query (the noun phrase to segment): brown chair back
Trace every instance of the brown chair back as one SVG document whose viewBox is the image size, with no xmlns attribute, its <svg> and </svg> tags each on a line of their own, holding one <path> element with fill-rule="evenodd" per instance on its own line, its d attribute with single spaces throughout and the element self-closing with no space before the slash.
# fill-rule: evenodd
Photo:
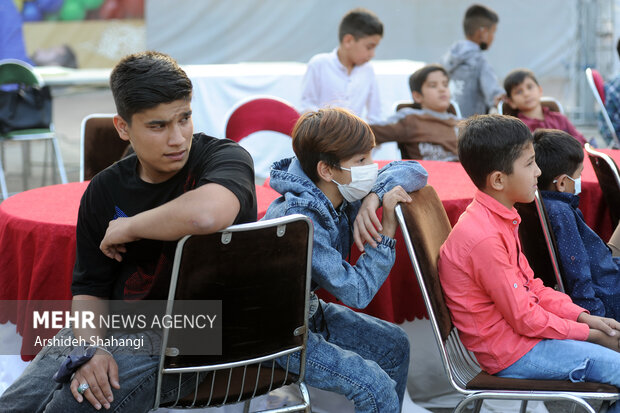
<svg viewBox="0 0 620 413">
<path fill-rule="evenodd" d="M 412 260 L 415 258 L 427 289 L 422 288 L 423 295 L 427 293 L 443 339 L 446 340 L 452 329 L 450 314 L 445 302 L 438 274 L 438 262 L 440 247 L 447 238 L 451 230 L 451 225 L 442 203 L 433 187 L 428 185 L 423 188 L 409 194 L 412 198 L 412 202 L 398 205 L 400 209 L 409 236 L 404 240 L 411 239 L 413 249 L 409 251 Z M 403 228 L 403 221 L 400 226 Z M 414 257 L 411 256 L 413 250 Z"/>
<path fill-rule="evenodd" d="M 616 228 L 620 220 L 620 177 L 618 167 L 612 158 L 606 154 L 595 150 L 590 145 L 586 143 L 585 148 L 596 175 L 606 203 L 607 203 L 612 222 L 612 228 Z"/>
<path fill-rule="evenodd" d="M 536 192 L 535 200 L 527 204 L 516 204 L 515 206 L 521 218 L 521 222 L 519 226 L 519 236 L 523 252 L 536 277 L 540 278 L 546 286 L 557 289 L 558 290 L 564 292 L 561 264 L 557 257 L 557 244 L 555 236 L 551 228 L 548 215 L 539 193 Z"/>
<path fill-rule="evenodd" d="M 80 181 L 91 179 L 98 173 L 120 159 L 128 148 L 130 142 L 121 140 L 113 123 L 113 115 L 109 114 L 95 114 L 85 118 L 82 123 L 82 160 L 80 168 Z"/>
</svg>

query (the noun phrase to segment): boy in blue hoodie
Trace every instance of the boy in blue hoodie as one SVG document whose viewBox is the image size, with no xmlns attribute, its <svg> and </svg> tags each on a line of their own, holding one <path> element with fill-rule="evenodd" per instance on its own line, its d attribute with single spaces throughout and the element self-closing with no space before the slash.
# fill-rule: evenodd
<svg viewBox="0 0 620 413">
<path fill-rule="evenodd" d="M 567 291 L 574 303 L 588 310 L 594 315 L 620 320 L 620 257 L 612 257 L 612 251 L 594 231 L 588 227 L 579 208 L 579 195 L 581 188 L 581 173 L 583 169 L 584 154 L 581 145 L 570 135 L 563 131 L 552 129 L 538 129 L 534 134 L 534 145 L 536 162 L 541 170 L 538 184 L 558 246 L 558 254 Z M 611 242 L 620 235 L 620 231 L 616 230 Z"/>
<path fill-rule="evenodd" d="M 335 108 L 305 113 L 297 123 L 292 134 L 295 157 L 274 163 L 269 184 L 282 195 L 269 206 L 265 219 L 298 213 L 311 217 L 314 225 L 312 268 L 313 289 L 324 288 L 346 305 L 356 308 L 366 308 L 388 275 L 395 260 L 395 233 L 397 225 L 394 210 L 397 203 L 412 201 L 407 193 L 422 188 L 427 182 L 427 172 L 415 161 L 393 162 L 379 171 L 370 154 L 375 143 L 373 133 L 366 123 L 346 110 Z M 409 344 L 407 335 L 400 327 L 365 314 L 355 312 L 345 306 L 321 301 L 312 292 L 310 308 L 310 330 L 306 363 L 306 382 L 312 386 L 344 395 L 354 402 L 356 412 L 398 412 L 401 408 L 406 385 L 409 357 Z M 353 242 L 364 252 L 354 265 L 347 261 Z M 383 204 L 382 222 L 377 219 L 376 209 Z"/>
<path fill-rule="evenodd" d="M 453 98 L 458 102 L 463 119 L 475 114 L 486 114 L 489 108 L 497 105 L 505 93 L 499 84 L 496 74 L 486 59 L 482 52 L 490 47 L 493 41 L 499 19 L 498 15 L 492 10 L 479 4 L 474 4 L 467 9 L 463 22 L 463 26 L 466 39 L 455 42 L 440 62 L 448 72 L 450 80 L 450 87 Z"/>
</svg>

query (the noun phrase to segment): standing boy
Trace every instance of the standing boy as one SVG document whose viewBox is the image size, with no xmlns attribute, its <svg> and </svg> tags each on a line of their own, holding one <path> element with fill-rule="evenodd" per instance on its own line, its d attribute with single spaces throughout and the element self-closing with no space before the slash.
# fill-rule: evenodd
<svg viewBox="0 0 620 413">
<path fill-rule="evenodd" d="M 344 107 L 370 122 L 375 122 L 381 120 L 381 104 L 377 82 L 374 71 L 369 62 L 374 56 L 376 47 L 380 44 L 383 34 L 383 24 L 373 12 L 358 7 L 348 12 L 341 21 L 339 28 L 339 46 L 330 53 L 323 53 L 313 56 L 307 66 L 307 70 L 302 82 L 301 111 L 314 111 L 322 107 Z"/>
<path fill-rule="evenodd" d="M 486 114 L 489 108 L 497 105 L 503 94 L 494 71 L 486 59 L 482 52 L 490 47 L 493 41 L 499 19 L 498 15 L 492 10 L 482 5 L 474 4 L 467 9 L 463 23 L 464 31 L 466 39 L 454 43 L 446 55 L 442 58 L 441 62 L 448 72 L 451 82 L 452 95 L 459 105 L 463 118 L 476 114 Z"/>
<path fill-rule="evenodd" d="M 533 73 L 527 69 L 515 69 L 508 74 L 504 81 L 504 86 L 506 93 L 506 103 L 514 109 L 518 111 L 517 115 L 529 128 L 533 132 L 537 129 L 542 128 L 563 130 L 568 133 L 576 139 L 583 145 L 586 141 L 582 134 L 574 127 L 568 118 L 561 113 L 552 111 L 547 107 L 542 106 L 541 101 L 543 93 L 542 89 Z"/>
<path fill-rule="evenodd" d="M 234 142 L 193 133 L 191 114 L 192 82 L 172 58 L 158 52 L 146 52 L 124 57 L 112 71 L 110 83 L 118 114 L 113 119 L 121 139 L 129 141 L 136 152 L 94 176 L 81 200 L 77 226 L 77 250 L 72 287 L 74 308 L 86 300 L 106 311 L 108 300 L 166 299 L 176 241 L 185 235 L 213 233 L 232 224 L 255 221 L 257 214 L 252 160 L 248 153 Z M 122 347 L 82 346 L 46 346 L 0 398 L 0 412 L 70 412 L 106 409 L 130 412 L 147 412 L 153 407 L 161 341 L 159 335 L 147 331 L 143 346 L 134 352 Z M 105 338 L 106 332 L 102 328 L 64 328 L 55 336 L 61 343 L 75 338 L 90 342 L 91 337 Z M 162 387 L 164 402 L 176 399 L 177 376 L 164 380 Z M 183 375 L 184 383 L 195 383 L 195 375 Z M 56 371 L 62 374 L 58 384 L 52 377 Z M 76 368 L 73 364 L 78 357 L 84 364 Z M 190 393 L 194 384 L 186 389 Z"/>
<path fill-rule="evenodd" d="M 600 382 L 620 386 L 619 323 L 612 319 L 594 316 L 572 302 L 569 296 L 544 286 L 534 275 L 521 248 L 518 236 L 519 215 L 514 207 L 515 202 L 533 202 L 540 170 L 536 164 L 531 132 L 524 123 L 512 116 L 484 115 L 467 119 L 459 138 L 459 157 L 464 168 L 478 189 L 472 202 L 461 216 L 440 251 L 439 276 L 452 320 L 465 347 L 475 355 L 483 370 L 502 377 Z M 615 403 L 609 411 L 620 412 L 620 404 Z"/>
<path fill-rule="evenodd" d="M 539 178 L 539 185 L 554 235 L 557 241 L 558 253 L 567 292 L 575 303 L 594 314 L 620 320 L 620 257 L 613 257 L 610 248 L 619 240 L 610 240 L 610 247 L 586 224 L 582 213 L 578 208 L 584 157 L 583 147 L 567 133 L 559 130 L 539 129 L 534 134 L 534 147 L 536 154 L 536 161 L 542 172 Z M 620 237 L 620 229 L 613 232 L 616 238 Z"/>
<path fill-rule="evenodd" d="M 384 124 L 371 124 L 377 143 L 396 141 L 401 145 L 402 158 L 446 161 L 457 161 L 457 116 L 447 111 L 450 106 L 450 91 L 448 85 L 449 79 L 446 71 L 441 65 L 432 64 L 423 67 L 412 74 L 408 81 L 414 102 L 413 108 L 407 107 L 401 109 Z"/>
</svg>

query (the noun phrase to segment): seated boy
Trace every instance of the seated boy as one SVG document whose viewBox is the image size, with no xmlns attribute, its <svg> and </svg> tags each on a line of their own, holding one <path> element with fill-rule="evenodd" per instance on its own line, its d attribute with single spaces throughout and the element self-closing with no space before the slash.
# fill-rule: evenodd
<svg viewBox="0 0 620 413">
<path fill-rule="evenodd" d="M 145 299 L 166 299 L 177 240 L 185 235 L 213 233 L 234 223 L 255 221 L 257 212 L 252 159 L 246 151 L 234 142 L 193 133 L 191 114 L 192 82 L 170 56 L 155 52 L 144 52 L 125 57 L 112 70 L 110 84 L 118 114 L 113 119 L 121 139 L 129 141 L 135 152 L 96 175 L 87 188 L 79 207 L 76 238 L 77 248 L 72 286 L 73 308 L 84 302 L 98 303 L 105 312 L 110 300 L 135 301 Z M 63 329 L 54 337 L 57 342 L 86 342 L 87 346 L 46 346 L 0 398 L 0 412 L 76 412 L 109 409 L 126 412 L 148 412 L 154 405 L 161 337 L 149 331 L 142 347 L 133 351 L 120 346 L 106 348 L 92 343 L 91 338 L 105 339 L 107 332 L 96 322 L 93 328 L 85 325 Z M 162 381 L 162 403 L 175 400 L 180 377 L 174 375 Z M 183 378 L 188 394 L 195 386 L 195 376 L 187 373 Z M 139 337 L 141 333 L 127 333 L 126 338 Z M 84 363 L 76 368 L 73 364 L 78 357 Z M 56 381 L 52 378 L 57 371 L 64 374 Z"/>
<path fill-rule="evenodd" d="M 312 294 L 311 299 L 305 382 L 312 386 L 344 395 L 355 403 L 355 412 L 400 412 L 407 380 L 409 345 L 407 334 L 398 326 L 352 310 L 346 307 L 365 308 L 386 279 L 394 263 L 396 222 L 394 210 L 397 203 L 411 201 L 407 192 L 422 188 L 427 182 L 427 172 L 415 161 L 392 162 L 379 171 L 371 156 L 374 140 L 371 129 L 364 121 L 344 109 L 334 108 L 303 114 L 294 128 L 292 136 L 296 158 L 284 159 L 274 164 L 269 184 L 282 195 L 270 205 L 264 218 L 273 218 L 296 213 L 304 214 L 312 219 L 314 226 L 312 261 L 312 289 L 324 288 L 344 304 L 326 303 Z M 364 252 L 354 265 L 349 263 L 349 253 L 354 242 Z M 377 219 L 376 209 L 383 204 L 382 222 Z M 295 370 L 299 363 L 290 363 Z"/>
<path fill-rule="evenodd" d="M 415 105 L 422 109 L 405 107 L 401 109 L 384 124 L 371 124 L 377 143 L 392 141 L 398 142 L 402 145 L 407 157 L 411 159 L 418 159 L 448 161 L 457 161 L 457 133 L 456 126 L 458 118 L 447 111 L 450 106 L 450 91 L 448 87 L 448 75 L 443 67 L 432 63 L 414 72 L 409 79 L 410 88 Z"/>
<path fill-rule="evenodd" d="M 441 58 L 441 63 L 448 72 L 453 96 L 458 103 L 463 117 L 466 118 L 475 114 L 486 114 L 490 108 L 496 106 L 504 94 L 493 69 L 488 62 L 482 52 L 488 49 L 493 42 L 499 19 L 498 15 L 492 10 L 482 5 L 474 4 L 467 9 L 463 22 L 463 27 L 466 39 L 458 41 L 452 45 L 449 51 Z"/>
<path fill-rule="evenodd" d="M 586 143 L 586 139 L 582 135 L 563 114 L 553 111 L 546 107 L 541 106 L 541 98 L 543 95 L 543 91 L 533 73 L 527 69 L 515 69 L 508 74 L 504 81 L 504 86 L 506 93 L 506 102 L 509 106 L 518 111 L 517 115 L 529 128 L 533 132 L 539 128 L 557 129 L 565 131 L 579 141 L 582 145 Z"/>
<path fill-rule="evenodd" d="M 612 252 L 596 233 L 588 227 L 578 206 L 581 187 L 581 173 L 583 169 L 584 153 L 578 142 L 565 132 L 557 130 L 539 129 L 534 134 L 534 147 L 536 155 L 536 162 L 542 171 L 538 181 L 541 193 L 558 246 L 558 253 L 566 286 L 566 290 L 576 304 L 588 310 L 592 314 L 620 320 L 620 258 L 612 256 Z M 617 229 L 616 236 L 620 233 Z"/>
<path fill-rule="evenodd" d="M 308 111 L 314 111 L 322 107 L 335 106 L 347 108 L 357 115 L 366 119 L 370 122 L 380 121 L 382 117 L 380 96 L 377 82 L 373 68 L 369 61 L 374 57 L 375 51 L 383 36 L 383 24 L 373 12 L 361 8 L 357 8 L 350 11 L 344 16 L 339 25 L 339 46 L 330 53 L 323 53 L 315 55 L 309 62 L 302 83 L 301 112 Z"/>
<path fill-rule="evenodd" d="M 464 168 L 478 189 L 472 202 L 461 216 L 440 251 L 439 274 L 445 297 L 454 324 L 465 347 L 473 353 L 483 369 L 490 374 L 513 378 L 588 381 L 620 385 L 619 323 L 612 319 L 594 316 L 572 302 L 569 296 L 544 286 L 534 275 L 520 246 L 518 235 L 519 216 L 513 206 L 515 202 L 533 202 L 540 171 L 536 164 L 531 132 L 523 122 L 511 116 L 484 115 L 473 117 L 466 121 L 459 137 L 459 158 Z M 620 412 L 620 404 L 615 403 L 609 411 Z"/>
</svg>

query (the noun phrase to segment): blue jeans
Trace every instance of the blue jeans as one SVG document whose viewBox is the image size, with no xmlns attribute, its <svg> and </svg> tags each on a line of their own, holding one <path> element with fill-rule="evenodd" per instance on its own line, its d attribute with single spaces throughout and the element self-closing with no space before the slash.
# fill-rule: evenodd
<svg viewBox="0 0 620 413">
<path fill-rule="evenodd" d="M 555 340 L 547 339 L 541 341 L 522 357 L 510 366 L 496 374 L 497 376 L 524 379 L 569 380 L 573 382 L 593 382 L 610 384 L 620 388 L 620 353 L 590 342 L 570 340 Z M 620 412 L 620 403 L 613 403 L 608 412 Z"/>
<path fill-rule="evenodd" d="M 308 339 L 305 378 L 305 382 L 311 386 L 344 395 L 354 402 L 356 412 L 399 413 L 401 409 L 407 378 L 409 359 L 409 340 L 405 332 L 398 326 L 361 313 L 355 312 L 346 307 L 340 305 L 321 301 L 323 312 L 320 308 L 309 321 L 310 331 Z M 288 366 L 294 373 L 298 373 L 299 359 L 297 355 Z M 277 361 L 285 368 L 286 357 Z M 325 321 L 326 329 L 321 327 Z"/>
<path fill-rule="evenodd" d="M 70 390 L 70 383 L 60 384 L 51 379 L 72 348 L 45 347 L 28 366 L 21 375 L 0 397 L 0 412 L 23 413 L 43 412 L 48 413 L 94 412 L 98 411 L 85 399 L 82 403 L 77 403 Z M 159 335 L 151 334 L 141 350 L 144 354 L 129 354 L 126 350 L 110 349 L 118 366 L 120 390 L 112 389 L 114 399 L 109 410 L 102 408 L 99 412 L 147 412 L 152 409 L 154 403 L 159 356 L 147 354 L 160 347 Z M 170 375 L 163 380 L 162 393 L 162 402 L 176 400 L 178 376 Z M 183 393 L 191 393 L 195 384 L 195 375 L 185 374 L 183 378 Z M 62 329 L 56 337 L 74 337 L 70 329 Z"/>
</svg>

